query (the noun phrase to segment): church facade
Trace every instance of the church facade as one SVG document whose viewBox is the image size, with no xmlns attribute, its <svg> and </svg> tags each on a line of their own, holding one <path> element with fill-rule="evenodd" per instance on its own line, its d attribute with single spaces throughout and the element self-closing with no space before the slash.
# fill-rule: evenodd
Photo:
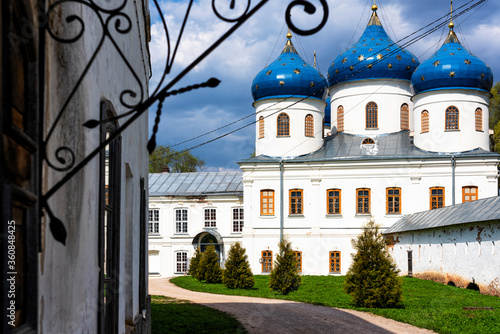
<svg viewBox="0 0 500 334">
<path fill-rule="evenodd" d="M 332 61 L 326 80 L 316 69 L 305 62 L 295 50 L 290 32 L 281 55 L 255 76 L 252 87 L 256 117 L 256 156 L 239 163 L 242 172 L 238 195 L 227 191 L 233 202 L 219 209 L 230 217 L 213 228 L 205 219 L 191 220 L 184 244 L 175 246 L 171 234 L 150 241 L 150 246 L 170 249 L 158 271 L 160 275 L 174 275 L 175 247 L 182 247 L 186 254 L 186 265 L 193 254 L 201 232 L 212 235 L 223 257 L 232 242 L 240 241 L 246 249 L 254 275 L 272 271 L 281 234 L 291 239 L 301 274 L 320 275 L 344 275 L 349 268 L 354 251 L 351 242 L 362 230 L 364 224 L 372 219 L 386 230 L 406 215 L 498 195 L 498 167 L 500 156 L 489 151 L 488 118 L 488 104 L 493 78 L 489 67 L 460 44 L 451 24 L 448 37 L 434 56 L 422 63 L 412 54 L 392 41 L 386 33 L 373 6 L 371 18 L 359 41 Z M 162 195 L 151 180 L 162 175 L 150 174 L 150 201 L 160 208 L 168 202 L 164 217 L 158 219 L 171 227 L 175 224 L 174 210 L 198 196 L 197 209 L 193 203 L 193 217 L 216 203 L 214 196 L 223 195 L 202 191 L 195 196 L 175 192 L 182 186 L 173 184 L 163 203 L 159 199 Z M 240 231 L 234 232 L 234 209 L 240 208 L 244 219 Z"/>
</svg>

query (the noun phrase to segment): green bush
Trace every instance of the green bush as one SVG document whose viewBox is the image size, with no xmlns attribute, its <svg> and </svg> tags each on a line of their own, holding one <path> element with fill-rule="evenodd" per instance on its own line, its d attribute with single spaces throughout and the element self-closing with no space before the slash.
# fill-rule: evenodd
<svg viewBox="0 0 500 334">
<path fill-rule="evenodd" d="M 402 301 L 402 284 L 401 279 L 397 276 L 399 271 L 388 252 L 386 240 L 379 231 L 379 226 L 371 220 L 365 225 L 362 233 L 352 243 L 357 252 L 353 257 L 353 262 L 347 273 L 344 283 L 344 290 L 350 295 L 355 305 L 359 307 L 378 308 L 397 307 Z"/>
<path fill-rule="evenodd" d="M 244 249 L 239 242 L 237 242 L 231 246 L 226 264 L 226 268 L 223 274 L 223 282 L 226 287 L 232 289 L 251 289 L 255 283 L 254 279 L 247 256 Z"/>
<path fill-rule="evenodd" d="M 219 261 L 219 257 L 215 251 L 215 246 L 207 246 L 205 251 L 200 261 L 197 271 L 197 275 L 202 279 L 206 281 L 206 283 L 222 283 L 222 271 L 220 267 Z"/>
<path fill-rule="evenodd" d="M 201 276 L 200 279 L 197 274 L 197 269 L 198 271 L 200 261 L 202 256 L 202 254 L 199 249 L 198 247 L 195 252 L 195 254 L 193 258 L 191 259 L 188 271 L 188 274 L 200 280 L 201 280 Z"/>
<path fill-rule="evenodd" d="M 270 289 L 278 292 L 284 295 L 296 290 L 300 287 L 302 280 L 301 276 L 298 274 L 296 266 L 295 254 L 292 248 L 291 242 L 285 238 L 279 243 L 279 253 L 276 258 L 275 265 L 270 274 L 270 278 L 269 285 Z"/>
</svg>

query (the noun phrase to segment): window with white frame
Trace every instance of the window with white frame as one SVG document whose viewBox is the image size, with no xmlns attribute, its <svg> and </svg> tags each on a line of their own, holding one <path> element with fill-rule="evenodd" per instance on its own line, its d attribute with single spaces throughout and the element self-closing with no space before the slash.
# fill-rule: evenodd
<svg viewBox="0 0 500 334">
<path fill-rule="evenodd" d="M 216 209 L 214 208 L 209 208 L 211 209 L 206 209 L 204 210 L 205 222 L 204 226 L 207 227 L 216 227 Z"/>
<path fill-rule="evenodd" d="M 175 212 L 175 223 L 176 233 L 188 233 L 188 210 L 186 209 L 176 209 Z"/>
<path fill-rule="evenodd" d="M 178 273 L 183 273 L 187 272 L 187 252 L 185 251 L 180 251 L 175 253 L 175 272 Z"/>
<path fill-rule="evenodd" d="M 149 209 L 148 229 L 148 233 L 151 234 L 159 234 L 159 210 L 157 209 Z"/>
<path fill-rule="evenodd" d="M 241 233 L 244 225 L 244 213 L 243 208 L 233 208 L 233 232 L 239 233 L 240 231 Z"/>
</svg>

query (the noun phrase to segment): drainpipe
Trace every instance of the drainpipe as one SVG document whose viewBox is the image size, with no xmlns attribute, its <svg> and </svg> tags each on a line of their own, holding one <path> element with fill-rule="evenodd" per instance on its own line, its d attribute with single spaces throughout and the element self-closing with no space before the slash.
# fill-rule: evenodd
<svg viewBox="0 0 500 334">
<path fill-rule="evenodd" d="M 455 205 L 455 173 L 456 163 L 456 159 L 454 155 L 451 156 L 452 174 L 452 205 Z"/>
<path fill-rule="evenodd" d="M 284 204 L 283 206 L 284 199 L 283 188 L 284 190 L 283 183 L 284 163 L 283 165 L 284 160 L 282 158 L 279 163 L 280 169 L 280 242 L 284 241 L 283 240 L 283 236 L 284 218 Z"/>
</svg>

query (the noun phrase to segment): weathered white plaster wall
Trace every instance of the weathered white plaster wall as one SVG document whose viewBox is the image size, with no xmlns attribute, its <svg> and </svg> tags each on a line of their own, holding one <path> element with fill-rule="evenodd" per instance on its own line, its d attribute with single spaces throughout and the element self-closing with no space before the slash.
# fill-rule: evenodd
<svg viewBox="0 0 500 334">
<path fill-rule="evenodd" d="M 273 98 L 265 99 L 257 101 L 253 104 L 256 109 L 256 155 L 262 155 L 286 157 L 296 156 L 313 152 L 320 148 L 323 144 L 323 128 L 324 110 L 326 103 L 322 100 L 314 98 L 303 99 L 295 97 L 291 97 L 284 101 L 283 99 Z M 277 116 L 282 113 L 286 113 L 290 119 L 290 135 L 277 137 Z M 314 137 L 305 137 L 305 116 L 311 114 L 314 118 Z M 259 138 L 259 121 L 260 116 L 264 116 L 264 138 Z"/>
<path fill-rule="evenodd" d="M 500 253 L 499 249 L 500 237 L 500 222 L 494 221 L 449 226 L 430 229 L 395 233 L 388 236 L 391 243 L 391 252 L 402 275 L 408 275 L 408 251 L 412 251 L 412 267 L 414 276 L 430 279 L 447 284 L 451 282 L 457 286 L 466 288 L 471 282 L 477 284 L 481 292 L 500 296 Z"/>
<path fill-rule="evenodd" d="M 39 333 L 93 333 L 97 332 L 99 267 L 98 258 L 99 181 L 99 156 L 91 161 L 48 201 L 56 216 L 63 221 L 68 233 L 66 246 L 55 241 L 49 231 L 48 219 L 44 220 L 43 248 L 40 255 L 39 296 Z M 145 24 L 149 4 L 145 1 L 129 2 L 123 10 L 131 19 L 132 27 L 128 34 L 120 34 L 114 30 L 114 24 L 109 24 L 113 36 L 138 77 L 134 77 L 109 40 L 104 43 L 67 108 L 48 145 L 48 157 L 52 162 L 56 161 L 54 153 L 58 147 L 68 146 L 75 152 L 77 163 L 99 145 L 99 128 L 90 130 L 83 127 L 83 123 L 90 119 L 99 119 L 101 101 L 109 100 L 119 114 L 127 110 L 120 101 L 120 93 L 128 88 L 147 98 L 148 92 L 148 79 L 150 75 L 148 43 Z M 148 175 L 146 150 L 148 117 L 144 114 L 122 134 L 122 143 L 120 233 L 120 268 L 119 333 L 125 333 L 125 320 L 133 320 L 140 312 L 138 302 L 139 295 L 140 179 L 144 178 L 147 186 Z M 61 44 L 46 36 L 46 130 L 54 121 L 60 109 L 95 51 L 103 28 L 95 22 L 96 15 L 84 5 L 60 6 L 61 13 L 53 19 L 61 19 L 56 24 L 58 36 L 75 37 L 80 26 L 76 24 L 64 24 L 67 15 L 79 15 L 85 23 L 85 30 L 81 39 L 72 44 Z M 65 174 L 46 167 L 44 174 L 43 188 L 45 192 Z M 122 1 L 113 1 L 106 4 L 107 8 L 115 8 Z M 129 103 L 139 102 L 127 96 L 125 100 Z M 121 119 L 120 124 L 126 121 Z"/>
<path fill-rule="evenodd" d="M 489 135 L 488 131 L 489 117 L 489 93 L 478 90 L 438 90 L 436 91 L 424 92 L 413 97 L 414 104 L 413 115 L 415 122 L 415 133 L 414 142 L 416 146 L 426 151 L 439 152 L 460 152 L 480 148 L 489 151 Z M 459 113 L 459 130 L 445 130 L 446 109 L 451 106 L 458 107 Z M 429 111 L 429 132 L 422 133 L 421 124 L 421 113 L 425 110 Z M 475 126 L 475 111 L 478 107 L 482 109 L 482 131 L 476 131 Z"/>
<path fill-rule="evenodd" d="M 159 209 L 159 234 L 149 234 L 149 256 L 156 261 L 150 271 L 158 271 L 161 277 L 167 277 L 185 274 L 176 272 L 175 263 L 175 253 L 179 251 L 186 251 L 188 254 L 188 261 L 193 256 L 195 249 L 192 243 L 194 238 L 200 233 L 206 231 L 204 224 L 204 209 L 216 208 L 216 227 L 214 230 L 221 235 L 224 245 L 223 252 L 223 259 L 226 259 L 231 244 L 241 239 L 241 233 L 233 232 L 233 208 L 243 208 L 243 197 L 234 195 L 220 196 L 213 195 L 202 198 L 170 197 L 150 197 L 149 209 Z M 188 209 L 188 233 L 175 233 L 176 229 L 175 224 L 175 209 Z"/>
<path fill-rule="evenodd" d="M 351 81 L 344 83 L 338 84 L 330 88 L 331 104 L 331 115 L 332 133 L 336 133 L 338 128 L 337 119 L 337 109 L 341 104 L 344 108 L 344 132 L 351 134 L 362 134 L 367 136 L 380 134 L 397 132 L 401 130 L 400 114 L 402 103 L 408 104 L 409 110 L 409 124 L 410 130 L 413 130 L 413 121 L 412 116 L 413 104 L 411 100 L 412 95 L 409 81 L 393 79 L 372 79 L 368 80 Z M 375 102 L 378 107 L 378 129 L 366 129 L 366 105 L 370 102 Z"/>
</svg>

